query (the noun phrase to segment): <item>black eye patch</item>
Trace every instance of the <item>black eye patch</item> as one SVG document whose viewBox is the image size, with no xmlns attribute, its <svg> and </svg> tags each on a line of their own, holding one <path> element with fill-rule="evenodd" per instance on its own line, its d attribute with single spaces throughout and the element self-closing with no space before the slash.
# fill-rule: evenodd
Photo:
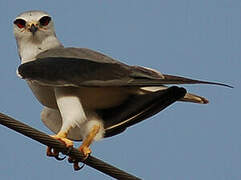
<svg viewBox="0 0 241 180">
<path fill-rule="evenodd" d="M 20 29 L 25 27 L 26 23 L 26 21 L 22 19 L 16 19 L 14 22 L 15 26 L 16 24 Z"/>
<path fill-rule="evenodd" d="M 40 25 L 45 26 L 47 26 L 51 20 L 51 17 L 47 16 L 42 17 L 39 21 Z"/>
</svg>

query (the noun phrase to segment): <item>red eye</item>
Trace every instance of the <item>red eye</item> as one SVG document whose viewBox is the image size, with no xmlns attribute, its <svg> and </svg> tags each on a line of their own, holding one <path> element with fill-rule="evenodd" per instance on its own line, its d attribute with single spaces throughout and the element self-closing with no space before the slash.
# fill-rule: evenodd
<svg viewBox="0 0 241 180">
<path fill-rule="evenodd" d="M 42 17 L 39 21 L 42 26 L 47 26 L 51 20 L 51 17 L 47 16 L 43 16 L 45 17 Z"/>
<path fill-rule="evenodd" d="M 26 21 L 22 19 L 16 19 L 14 22 L 15 26 L 16 25 L 21 29 L 25 27 L 26 23 Z"/>
</svg>

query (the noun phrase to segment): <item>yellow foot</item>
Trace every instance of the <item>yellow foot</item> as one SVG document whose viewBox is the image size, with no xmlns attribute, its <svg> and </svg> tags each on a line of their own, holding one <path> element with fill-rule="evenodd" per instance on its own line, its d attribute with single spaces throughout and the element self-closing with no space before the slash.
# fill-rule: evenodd
<svg viewBox="0 0 241 180">
<path fill-rule="evenodd" d="M 78 150 L 82 152 L 84 156 L 84 159 L 82 160 L 86 160 L 89 156 L 91 152 L 91 149 L 89 147 L 93 141 L 96 135 L 99 131 L 100 129 L 100 125 L 94 125 L 92 129 L 87 136 L 80 147 L 79 148 Z M 74 166 L 74 170 L 79 170 L 84 166 L 80 167 L 79 166 L 79 162 L 75 159 L 71 157 L 68 158 L 70 159 L 68 159 L 71 164 L 72 162 Z"/>
<path fill-rule="evenodd" d="M 59 133 L 56 135 L 51 135 L 51 137 L 60 141 L 66 145 L 66 147 L 73 147 L 73 141 L 70 140 L 66 138 L 66 133 Z M 54 149 L 51 147 L 47 147 L 47 151 L 46 152 L 47 156 L 54 157 L 58 160 L 62 160 L 65 158 L 59 158 L 59 152 Z"/>
<path fill-rule="evenodd" d="M 67 146 L 65 147 L 72 147 L 73 145 L 73 141 L 70 140 L 66 138 L 66 135 L 65 137 L 58 133 L 57 135 L 51 135 L 52 138 L 53 136 L 53 138 L 58 140 L 62 142 Z"/>
<path fill-rule="evenodd" d="M 85 159 L 90 155 L 91 151 L 91 149 L 87 146 L 85 146 L 81 145 L 78 150 L 82 152 L 84 154 L 85 158 Z"/>
</svg>

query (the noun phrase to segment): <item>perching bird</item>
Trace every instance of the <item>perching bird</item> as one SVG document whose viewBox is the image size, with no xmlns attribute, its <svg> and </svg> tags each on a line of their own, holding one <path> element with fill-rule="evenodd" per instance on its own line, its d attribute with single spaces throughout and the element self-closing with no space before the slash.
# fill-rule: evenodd
<svg viewBox="0 0 241 180">
<path fill-rule="evenodd" d="M 186 78 L 162 74 L 158 71 L 143 67 L 127 65 L 95 51 L 82 48 L 65 48 L 56 37 L 53 21 L 50 15 L 42 11 L 27 11 L 17 16 L 14 22 L 14 34 L 17 42 L 18 52 L 21 60 L 21 64 L 18 69 L 18 74 L 21 78 L 25 79 L 36 97 L 44 107 L 41 116 L 43 123 L 51 130 L 56 133 L 53 137 L 65 143 L 68 147 L 73 145 L 72 140 L 84 140 L 79 149 L 86 157 L 91 151 L 89 147 L 94 140 L 98 140 L 104 137 L 108 137 L 123 132 L 126 128 L 143 120 L 157 113 L 177 100 L 204 104 L 209 103 L 207 99 L 193 94 L 187 93 L 185 89 L 174 86 L 170 87 L 164 86 L 167 84 L 214 84 L 228 86 L 224 84 L 194 80 Z M 50 147 L 47 150 L 47 155 L 52 156 L 57 156 Z M 75 163 L 75 170 L 79 166 Z"/>
</svg>

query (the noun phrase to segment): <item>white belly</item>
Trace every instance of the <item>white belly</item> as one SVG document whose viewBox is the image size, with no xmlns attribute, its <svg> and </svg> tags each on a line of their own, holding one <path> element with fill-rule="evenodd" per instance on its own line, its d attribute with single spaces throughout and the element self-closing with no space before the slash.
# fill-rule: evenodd
<svg viewBox="0 0 241 180">
<path fill-rule="evenodd" d="M 134 91 L 127 88 L 119 88 L 115 87 L 97 88 L 96 87 L 90 88 L 83 87 L 79 88 L 69 87 L 63 87 L 66 91 L 66 96 L 68 95 L 75 96 L 79 97 L 81 102 L 83 106 L 89 109 L 96 109 L 107 108 L 112 107 L 118 105 L 124 101 L 130 94 L 130 93 Z M 57 105 L 54 91 L 54 87 L 40 86 L 40 85 L 29 82 L 28 83 L 28 84 L 31 89 L 36 97 L 40 102 L 43 105 L 50 108 L 58 109 Z"/>
</svg>

